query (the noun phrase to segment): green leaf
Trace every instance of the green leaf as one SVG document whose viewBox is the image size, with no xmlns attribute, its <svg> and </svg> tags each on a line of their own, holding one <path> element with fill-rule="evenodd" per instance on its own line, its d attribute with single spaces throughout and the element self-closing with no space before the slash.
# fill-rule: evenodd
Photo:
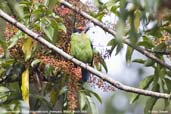
<svg viewBox="0 0 171 114">
<path fill-rule="evenodd" d="M 86 94 L 83 92 L 79 92 L 79 103 L 80 109 L 82 112 L 86 104 Z"/>
<path fill-rule="evenodd" d="M 147 36 L 143 36 L 143 41 L 139 42 L 138 43 L 139 46 L 144 46 L 146 48 L 150 49 L 154 47 L 155 46 L 153 41 L 149 38 Z"/>
<path fill-rule="evenodd" d="M 10 94 L 11 93 L 9 89 L 3 86 L 0 86 L 0 103 L 1 103 L 5 102 L 8 98 Z"/>
<path fill-rule="evenodd" d="M 128 46 L 127 48 L 126 57 L 126 62 L 129 63 L 130 63 L 131 59 L 134 49 Z"/>
<path fill-rule="evenodd" d="M 45 26 L 47 27 L 43 27 L 43 30 L 50 41 L 53 42 L 53 40 L 54 32 L 55 32 L 53 27 L 51 26 Z"/>
<path fill-rule="evenodd" d="M 58 91 L 57 91 L 53 89 L 50 91 L 50 101 L 54 107 L 57 101 L 58 95 Z"/>
<path fill-rule="evenodd" d="M 42 61 L 40 59 L 36 59 L 32 61 L 31 66 L 33 67 Z"/>
<path fill-rule="evenodd" d="M 155 76 L 151 75 L 145 78 L 141 81 L 140 80 L 139 87 L 139 88 L 144 89 L 148 88 L 152 81 L 153 81 L 153 77 Z M 131 99 L 130 103 L 132 103 L 136 101 L 138 99 L 140 95 L 138 94 L 133 93 Z"/>
<path fill-rule="evenodd" d="M 135 59 L 131 62 L 141 63 L 139 64 L 144 64 L 145 62 L 145 60 L 141 59 Z"/>
<path fill-rule="evenodd" d="M 10 15 L 12 15 L 11 9 L 10 9 L 8 4 L 6 0 L 0 0 L 0 8 L 5 12 Z"/>
<path fill-rule="evenodd" d="M 154 51 L 159 52 L 165 52 L 166 50 L 166 44 L 164 43 L 162 43 L 160 44 L 155 47 L 154 47 L 153 51 L 156 52 Z"/>
<path fill-rule="evenodd" d="M 116 52 L 115 55 L 116 55 L 122 50 L 123 46 L 122 42 L 123 44 L 123 39 L 118 37 L 118 38 L 113 39 L 109 41 L 107 45 L 109 46 L 113 46 L 111 47 L 111 51 L 110 55 L 112 53 L 115 48 L 116 48 Z"/>
<path fill-rule="evenodd" d="M 116 55 L 122 50 L 123 46 L 122 42 L 121 44 L 120 42 L 117 46 L 115 55 Z"/>
<path fill-rule="evenodd" d="M 44 20 L 42 18 L 44 17 L 46 12 L 45 8 L 42 7 L 34 10 L 33 11 L 31 16 L 32 20 L 33 23 L 39 20 Z M 28 15 L 30 19 L 30 14 L 28 14 Z M 27 16 L 26 14 L 25 17 Z"/>
<path fill-rule="evenodd" d="M 67 30 L 64 24 L 62 23 L 58 23 L 55 19 L 51 19 L 50 22 L 51 22 L 51 26 L 58 31 L 61 30 L 66 33 L 67 31 Z"/>
<path fill-rule="evenodd" d="M 44 5 L 48 7 L 48 9 L 53 10 L 53 9 L 55 6 L 58 1 L 59 3 L 59 0 L 45 0 Z"/>
<path fill-rule="evenodd" d="M 95 68 L 99 71 L 101 71 L 102 68 L 101 67 L 100 63 L 96 63 L 98 64 L 95 64 Z"/>
<path fill-rule="evenodd" d="M 59 91 L 59 95 L 61 95 L 67 92 L 68 89 L 67 86 L 66 86 L 62 87 L 63 88 Z"/>
<path fill-rule="evenodd" d="M 93 0 L 94 3 L 97 8 L 100 7 L 100 3 L 99 0 Z"/>
<path fill-rule="evenodd" d="M 29 114 L 29 105 L 23 101 L 21 100 L 14 100 L 9 104 L 8 108 L 9 106 L 9 110 L 13 111 L 16 112 L 14 111 L 19 112 L 14 114 L 20 114 L 18 113 L 23 114 Z"/>
<path fill-rule="evenodd" d="M 99 12 L 98 14 L 94 16 L 96 19 L 101 21 L 105 14 L 104 12 Z"/>
<path fill-rule="evenodd" d="M 29 105 L 29 71 L 27 68 L 22 74 L 22 86 L 21 84 L 22 96 L 23 100 Z"/>
<path fill-rule="evenodd" d="M 52 110 L 53 109 L 51 104 L 46 100 L 47 99 L 39 95 L 35 94 L 30 94 L 30 97 L 33 99 L 38 100 L 42 103 L 40 104 L 43 104 L 48 107 L 49 110 Z"/>
<path fill-rule="evenodd" d="M 107 74 L 108 70 L 106 63 L 104 59 L 102 59 L 101 64 L 105 70 Z"/>
<path fill-rule="evenodd" d="M 64 24 L 63 23 L 59 23 L 57 24 L 58 26 L 58 30 L 61 30 L 65 32 L 66 34 L 67 30 Z"/>
<path fill-rule="evenodd" d="M 170 25 L 168 28 L 164 28 L 164 30 L 165 30 L 169 33 L 171 34 L 171 30 Z"/>
<path fill-rule="evenodd" d="M 0 26 L 1 24 L 0 29 L 0 40 L 4 40 L 4 35 L 6 24 L 5 19 L 4 21 L 1 17 L 0 20 Z M 2 44 L 1 43 L 1 45 L 2 45 Z"/>
<path fill-rule="evenodd" d="M 141 13 L 139 9 L 138 9 L 134 11 L 134 26 L 136 31 L 138 31 L 140 23 L 140 19 Z"/>
<path fill-rule="evenodd" d="M 151 30 L 146 33 L 153 36 L 155 36 L 157 38 L 163 37 L 162 36 L 161 30 L 162 31 L 159 26 L 155 26 L 155 27 L 151 29 Z"/>
<path fill-rule="evenodd" d="M 150 97 L 147 101 L 146 106 L 145 104 L 144 114 L 152 114 L 152 111 L 153 107 L 157 101 L 157 98 L 154 97 Z"/>
<path fill-rule="evenodd" d="M 26 39 L 25 39 L 23 44 L 22 49 L 25 55 L 25 60 L 26 60 L 30 59 L 32 52 L 33 42 L 32 38 L 28 38 Z"/>
<path fill-rule="evenodd" d="M 171 92 L 171 80 L 167 78 L 164 79 L 168 90 L 168 94 L 169 93 Z"/>
<path fill-rule="evenodd" d="M 99 114 L 97 108 L 95 104 L 92 100 L 91 97 L 87 96 L 86 96 L 88 104 L 88 114 Z"/>
<path fill-rule="evenodd" d="M 12 48 L 17 42 L 21 37 L 22 36 L 22 32 L 20 31 L 18 31 L 11 39 L 10 37 L 8 49 Z"/>
<path fill-rule="evenodd" d="M 16 16 L 21 19 L 23 19 L 24 15 L 23 8 L 18 4 L 20 3 L 18 3 L 14 0 L 7 0 L 7 1 L 12 13 Z"/>
<path fill-rule="evenodd" d="M 151 114 L 151 112 L 154 106 L 158 99 L 157 97 L 151 97 L 147 100 L 144 110 L 144 114 Z M 158 85 L 157 83 L 152 89 L 152 91 L 159 91 L 160 87 L 159 83 Z"/>
<path fill-rule="evenodd" d="M 154 61 L 151 59 L 147 59 L 144 64 L 146 67 L 150 67 L 154 65 L 155 61 Z"/>
<path fill-rule="evenodd" d="M 6 69 L 14 63 L 14 59 L 4 59 L 6 60 L 1 60 L 0 63 L 1 66 L 2 64 L 2 67 L 6 68 Z"/>
<path fill-rule="evenodd" d="M 107 46 L 113 46 L 117 44 L 116 38 L 115 40 L 114 38 L 108 42 Z"/>
<path fill-rule="evenodd" d="M 116 38 L 111 40 L 110 40 L 107 45 L 109 46 L 113 46 L 111 47 L 111 51 L 110 53 L 111 55 L 113 51 L 116 47 L 117 49 L 116 50 L 116 54 L 114 55 L 117 55 L 122 48 L 123 47 L 122 43 L 123 42 Z"/>
<path fill-rule="evenodd" d="M 100 96 L 96 93 L 93 91 L 89 90 L 90 93 L 102 104 L 102 100 Z"/>
<path fill-rule="evenodd" d="M 164 93 L 166 93 L 170 94 L 171 90 L 171 80 L 170 80 L 166 78 L 164 80 L 163 78 L 161 82 L 163 83 L 161 85 Z M 164 110 L 166 110 L 166 109 L 170 104 L 170 100 L 168 99 L 164 99 Z"/>
</svg>

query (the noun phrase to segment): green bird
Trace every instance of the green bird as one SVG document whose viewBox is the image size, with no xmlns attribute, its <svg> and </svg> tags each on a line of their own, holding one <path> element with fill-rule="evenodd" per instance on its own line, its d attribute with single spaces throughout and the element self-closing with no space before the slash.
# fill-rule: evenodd
<svg viewBox="0 0 171 114">
<path fill-rule="evenodd" d="M 90 65 L 92 65 L 93 57 L 93 51 L 90 39 L 87 34 L 83 32 L 79 33 L 80 31 L 76 33 L 74 33 L 71 35 L 71 39 L 70 43 L 71 45 L 70 54 L 77 59 L 81 61 Z M 82 73 L 82 81 L 85 82 L 89 79 L 90 73 L 85 69 L 83 68 L 81 69 Z"/>
</svg>

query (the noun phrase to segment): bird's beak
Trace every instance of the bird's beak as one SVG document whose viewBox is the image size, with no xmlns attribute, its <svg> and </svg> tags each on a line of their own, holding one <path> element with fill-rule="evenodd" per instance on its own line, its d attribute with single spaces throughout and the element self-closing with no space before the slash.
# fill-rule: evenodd
<svg viewBox="0 0 171 114">
<path fill-rule="evenodd" d="M 85 27 L 82 27 L 82 26 L 78 28 L 80 31 L 84 31 L 85 29 Z"/>
</svg>

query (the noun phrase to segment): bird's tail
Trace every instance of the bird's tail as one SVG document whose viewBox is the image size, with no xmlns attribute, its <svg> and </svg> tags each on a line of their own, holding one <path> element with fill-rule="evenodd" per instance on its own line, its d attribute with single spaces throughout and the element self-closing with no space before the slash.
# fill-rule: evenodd
<svg viewBox="0 0 171 114">
<path fill-rule="evenodd" d="M 82 80 L 83 82 L 87 82 L 90 76 L 90 73 L 87 69 L 81 68 L 82 76 Z"/>
</svg>

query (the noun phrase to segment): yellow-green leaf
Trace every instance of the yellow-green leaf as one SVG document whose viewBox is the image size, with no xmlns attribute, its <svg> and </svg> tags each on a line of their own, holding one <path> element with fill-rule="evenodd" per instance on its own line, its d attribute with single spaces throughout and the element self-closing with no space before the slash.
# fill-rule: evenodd
<svg viewBox="0 0 171 114">
<path fill-rule="evenodd" d="M 28 39 L 25 39 L 23 44 L 22 49 L 25 55 L 25 60 L 28 60 L 31 56 L 33 44 L 33 40 L 30 38 L 26 38 Z"/>
<path fill-rule="evenodd" d="M 27 68 L 22 74 L 22 86 L 21 84 L 22 96 L 23 100 L 29 105 L 29 71 Z"/>
<path fill-rule="evenodd" d="M 140 11 L 139 10 L 135 10 L 134 14 L 135 16 L 134 24 L 136 31 L 138 31 L 140 23 Z"/>
</svg>

